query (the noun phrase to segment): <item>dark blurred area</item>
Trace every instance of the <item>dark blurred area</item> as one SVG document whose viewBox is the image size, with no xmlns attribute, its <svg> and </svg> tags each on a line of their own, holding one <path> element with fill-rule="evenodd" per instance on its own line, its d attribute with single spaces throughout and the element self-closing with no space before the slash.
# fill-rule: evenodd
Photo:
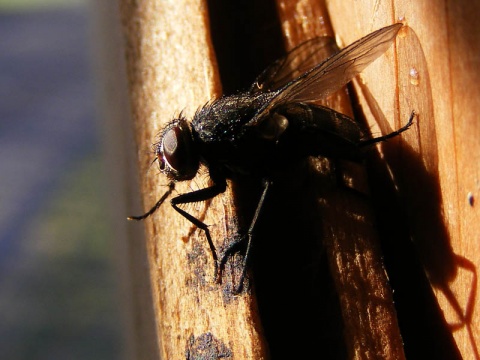
<svg viewBox="0 0 480 360">
<path fill-rule="evenodd" d="M 89 50 L 89 15 L 87 2 L 57 1 L 51 5 L 33 8 L 20 1 L 21 9 L 0 4 L 0 165 L 0 355 L 2 359 L 118 359 L 122 356 L 121 320 L 115 268 L 111 250 L 113 237 L 106 218 L 108 186 L 102 156 L 102 144 L 95 118 L 95 93 Z"/>
</svg>

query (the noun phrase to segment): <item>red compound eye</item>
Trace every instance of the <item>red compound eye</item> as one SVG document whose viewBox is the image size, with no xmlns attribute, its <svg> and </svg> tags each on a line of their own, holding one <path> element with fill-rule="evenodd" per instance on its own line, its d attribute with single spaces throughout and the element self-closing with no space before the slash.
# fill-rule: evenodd
<svg viewBox="0 0 480 360">
<path fill-rule="evenodd" d="M 176 180 L 187 180 L 194 177 L 198 169 L 199 163 L 198 156 L 192 147 L 194 147 L 190 129 L 185 121 L 180 119 L 172 123 L 165 131 L 160 142 L 160 145 L 157 150 L 157 155 L 160 165 L 160 169 L 166 172 L 172 178 Z"/>
</svg>

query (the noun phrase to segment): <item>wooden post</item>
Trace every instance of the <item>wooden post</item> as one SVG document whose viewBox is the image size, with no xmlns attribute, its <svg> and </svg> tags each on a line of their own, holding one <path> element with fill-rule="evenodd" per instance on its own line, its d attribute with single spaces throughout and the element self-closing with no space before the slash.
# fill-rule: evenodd
<svg viewBox="0 0 480 360">
<path fill-rule="evenodd" d="M 167 181 L 151 163 L 153 159 L 151 147 L 162 127 L 181 112 L 190 119 L 196 110 L 213 97 L 220 95 L 220 87 L 212 45 L 209 41 L 209 23 L 206 3 L 200 0 L 166 1 L 136 1 L 120 0 L 120 6 L 126 41 L 127 71 L 137 144 L 141 184 L 144 197 L 144 210 L 136 209 L 140 213 L 149 208 L 165 193 Z M 266 347 L 263 341 L 254 298 L 249 292 L 235 297 L 231 290 L 226 289 L 227 283 L 219 284 L 214 283 L 214 266 L 204 233 L 195 228 L 166 202 L 157 212 L 143 223 L 131 223 L 132 227 L 145 225 L 150 266 L 150 272 L 161 358 L 168 359 L 196 358 L 200 354 L 209 354 L 210 358 L 224 357 L 229 358 L 261 359 L 266 357 Z M 230 234 L 225 225 L 233 221 L 228 193 L 209 202 L 187 205 L 188 211 L 208 224 L 217 249 L 221 249 L 222 243 Z M 189 192 L 193 188 L 205 187 L 205 176 L 200 175 L 189 183 L 179 183 L 176 190 L 180 193 Z"/>
<path fill-rule="evenodd" d="M 236 275 L 234 267 L 228 267 L 223 284 L 213 283 L 213 266 L 204 234 L 165 204 L 145 222 L 153 298 L 161 356 L 166 359 L 180 359 L 207 351 L 211 358 L 259 359 L 278 356 L 284 348 L 297 349 L 297 354 L 313 354 L 317 343 L 316 354 L 343 354 L 350 358 L 403 358 L 402 337 L 408 354 L 432 354 L 432 348 L 437 358 L 477 358 L 478 320 L 476 295 L 478 254 L 480 178 L 480 126 L 475 113 L 479 106 L 478 76 L 480 32 L 474 18 L 480 9 L 479 1 L 444 2 L 443 6 L 369 1 L 348 2 L 329 0 L 326 7 L 316 1 L 279 1 L 277 6 L 288 49 L 313 35 L 331 34 L 329 29 L 315 26 L 330 19 L 340 44 L 344 46 L 375 30 L 398 21 L 409 25 L 399 35 L 394 47 L 364 72 L 354 86 L 361 109 L 354 105 L 354 112 L 365 114 L 374 135 L 398 128 L 405 123 L 413 109 L 419 114 L 413 129 L 403 136 L 379 147 L 383 159 L 372 157 L 370 163 L 373 203 L 381 211 L 374 213 L 368 201 L 335 188 L 320 175 L 328 173 L 329 162 L 313 161 L 313 177 L 319 181 L 313 208 L 306 206 L 310 193 L 287 212 L 288 217 L 271 209 L 276 218 L 264 216 L 255 264 L 254 287 L 238 296 L 231 294 L 231 281 Z M 135 128 L 144 207 L 146 211 L 164 194 L 167 181 L 150 163 L 153 159 L 149 149 L 163 125 L 181 112 L 188 118 L 208 100 L 222 93 L 212 44 L 206 3 L 199 0 L 186 0 L 173 2 L 120 0 L 126 43 L 128 80 Z M 295 283 L 305 285 L 295 269 L 313 265 L 304 259 L 292 259 L 303 250 L 303 237 L 294 233 L 305 218 L 319 224 L 308 231 L 306 238 L 315 237 L 324 245 L 333 287 L 319 289 L 327 298 L 332 290 L 341 310 L 330 318 L 307 315 L 314 311 L 328 313 L 328 303 L 305 297 Z M 237 218 L 231 192 L 209 202 L 187 206 L 188 211 L 208 224 L 217 249 L 224 248 L 237 230 Z M 345 335 L 344 344 L 327 353 L 329 339 L 310 329 L 315 325 L 326 327 L 336 322 L 342 324 L 338 333 Z M 189 184 L 179 184 L 177 191 L 181 193 L 205 186 L 205 177 L 199 176 Z M 388 275 L 396 290 L 393 299 L 381 255 L 386 257 Z M 340 104 L 332 102 L 333 107 L 348 113 L 348 106 L 344 100 Z M 274 200 L 275 205 L 291 204 L 288 199 Z M 267 268 L 275 269 L 272 273 L 260 274 Z M 316 210 L 300 216 L 307 208 Z M 278 313 L 271 309 L 276 306 L 282 307 Z M 426 332 L 415 333 L 416 326 Z"/>
<path fill-rule="evenodd" d="M 330 162 L 326 159 L 316 161 L 310 170 L 318 177 L 313 193 L 318 203 L 316 222 L 319 228 L 318 232 L 321 238 L 340 303 L 341 318 L 336 321 L 342 321 L 346 354 L 349 359 L 401 359 L 405 358 L 401 336 L 391 290 L 385 270 L 369 194 L 368 181 L 363 168 L 357 164 Z M 293 47 L 313 36 L 334 36 L 329 14 L 324 2 L 314 1 L 309 2 L 279 1 L 279 13 L 288 46 Z M 328 98 L 323 100 L 322 104 L 345 114 L 354 116 L 348 94 L 345 88 Z M 362 34 L 342 45 L 345 46 L 374 30 L 390 24 L 386 19 L 384 24 Z M 338 183 L 338 176 L 344 177 L 345 184 Z M 353 180 L 352 189 L 348 189 L 346 185 Z M 393 45 L 386 55 L 394 51 Z"/>
<path fill-rule="evenodd" d="M 396 219 L 381 218 L 382 223 L 388 227 L 388 242 L 397 266 L 396 274 L 388 273 L 396 278 L 401 290 L 396 289 L 399 316 L 411 333 L 410 339 L 403 333 L 405 342 L 418 349 L 417 357 L 454 358 L 479 358 L 478 342 L 480 338 L 479 329 L 477 280 L 480 216 L 478 204 L 480 171 L 480 124 L 477 113 L 480 103 L 479 91 L 480 33 L 477 17 L 480 12 L 480 1 L 447 1 L 432 3 L 415 3 L 399 1 L 388 3 L 369 1 L 349 3 L 334 0 L 328 2 L 333 26 L 340 39 L 347 44 L 361 33 L 369 32 L 388 22 L 403 21 L 409 28 L 397 38 L 395 53 L 379 61 L 378 67 L 367 69 L 361 76 L 363 85 L 359 91 L 366 98 L 362 104 L 363 110 L 372 114 L 377 121 L 388 121 L 392 129 L 403 124 L 413 109 L 419 114 L 415 127 L 402 137 L 407 142 L 402 144 L 401 152 L 383 147 L 386 158 L 394 151 L 396 159 L 390 163 L 401 201 L 397 204 L 401 211 L 388 210 Z M 417 260 L 407 257 L 404 251 L 410 245 L 397 243 L 394 236 L 408 227 L 413 245 L 409 252 L 414 252 Z M 432 302 L 425 301 L 429 295 L 417 289 L 417 280 L 425 272 L 435 295 Z M 453 334 L 458 350 L 445 346 Z M 437 313 L 440 320 L 426 319 L 432 313 Z M 422 272 L 411 271 L 418 261 Z M 438 334 L 435 329 L 443 327 L 444 331 Z M 392 59 L 396 65 L 391 69 Z"/>
</svg>

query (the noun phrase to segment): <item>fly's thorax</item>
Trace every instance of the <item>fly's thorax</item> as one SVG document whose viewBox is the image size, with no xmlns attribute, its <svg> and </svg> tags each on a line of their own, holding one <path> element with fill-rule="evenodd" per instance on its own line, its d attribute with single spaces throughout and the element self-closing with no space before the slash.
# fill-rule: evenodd
<svg viewBox="0 0 480 360">
<path fill-rule="evenodd" d="M 256 94 L 244 93 L 241 93 L 228 96 L 225 96 L 208 103 L 198 110 L 193 119 L 192 124 L 193 131 L 197 133 L 200 140 L 205 143 L 234 142 L 242 137 L 248 129 L 249 123 L 263 106 L 274 96 L 270 93 L 260 93 Z"/>
<path fill-rule="evenodd" d="M 170 179 L 180 181 L 192 179 L 197 173 L 199 166 L 199 157 L 189 124 L 185 118 L 181 117 L 172 121 L 166 126 L 161 135 L 160 140 L 155 146 L 155 150 L 156 156 L 159 162 L 160 170 L 166 174 Z"/>
</svg>

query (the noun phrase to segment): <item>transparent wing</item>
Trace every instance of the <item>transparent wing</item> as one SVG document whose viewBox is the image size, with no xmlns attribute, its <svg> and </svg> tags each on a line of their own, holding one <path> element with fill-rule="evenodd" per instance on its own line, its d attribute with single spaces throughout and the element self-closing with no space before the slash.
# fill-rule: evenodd
<svg viewBox="0 0 480 360">
<path fill-rule="evenodd" d="M 277 91 L 278 93 L 272 98 L 270 102 L 263 106 L 251 121 L 247 125 L 251 126 L 256 124 L 274 107 L 289 102 L 312 102 L 325 97 L 340 88 L 348 82 L 389 48 L 403 24 L 395 24 L 390 26 L 380 29 L 360 39 L 329 58 L 300 75 Z"/>
<path fill-rule="evenodd" d="M 251 87 L 250 92 L 253 93 L 260 91 L 273 91 L 281 88 L 293 80 L 314 67 L 324 60 L 334 52 L 339 50 L 333 38 L 325 36 L 326 37 L 317 37 L 306 41 L 296 47 L 283 57 L 274 62 L 261 73 Z"/>
</svg>

